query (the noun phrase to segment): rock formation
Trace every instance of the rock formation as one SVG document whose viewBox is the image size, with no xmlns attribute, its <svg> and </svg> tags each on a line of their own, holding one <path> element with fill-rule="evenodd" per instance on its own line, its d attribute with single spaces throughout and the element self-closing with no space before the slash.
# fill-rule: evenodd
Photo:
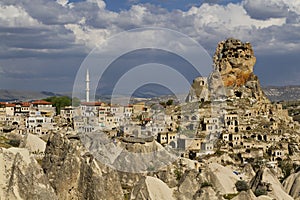
<svg viewBox="0 0 300 200">
<path fill-rule="evenodd" d="M 300 172 L 295 173 L 291 174 L 288 178 L 284 180 L 283 185 L 286 192 L 294 198 L 296 199 L 296 198 L 300 199 Z"/>
<path fill-rule="evenodd" d="M 23 199 L 30 199 L 37 200 L 42 199 L 49 200 L 53 200 L 58 199 L 53 189 L 49 183 L 47 178 L 43 172 L 42 168 L 37 162 L 29 153 L 28 149 L 18 148 L 10 148 L 8 149 L 0 149 L 0 199 L 6 200 Z"/>
<path fill-rule="evenodd" d="M 251 180 L 250 184 L 250 188 L 251 188 L 253 192 L 262 191 L 263 191 L 270 197 L 277 199 L 292 200 L 293 198 L 286 193 L 283 187 L 279 181 L 274 173 L 268 168 L 263 168 L 265 169 L 261 169 L 257 172 L 255 177 Z"/>
<path fill-rule="evenodd" d="M 211 99 L 218 99 L 226 97 L 231 99 L 242 98 L 250 98 L 259 101 L 263 100 L 268 101 L 260 87 L 258 76 L 254 75 L 253 70 L 256 60 L 251 44 L 247 42 L 244 43 L 236 39 L 230 38 L 219 43 L 213 58 L 213 70 L 207 81 L 206 81 L 205 77 L 199 77 L 195 79 L 186 101 L 190 102 Z"/>
<path fill-rule="evenodd" d="M 250 190 L 246 191 L 244 191 L 240 192 L 237 196 L 232 199 L 233 200 L 255 200 L 257 199 L 253 192 Z"/>
<path fill-rule="evenodd" d="M 124 199 L 120 181 L 117 172 L 107 166 L 105 166 L 92 157 L 93 156 L 84 149 L 80 141 L 76 137 L 69 139 L 59 133 L 53 133 L 49 138 L 46 149 L 44 159 L 42 164 L 44 171 L 47 175 L 51 185 L 54 189 L 59 199 L 110 199 L 115 200 L 120 199 Z"/>
<path fill-rule="evenodd" d="M 207 77 L 198 77 L 194 79 L 190 90 L 188 95 L 186 99 L 187 102 L 204 101 L 210 100 L 209 99 L 209 93 L 208 88 Z"/>
<path fill-rule="evenodd" d="M 133 190 L 131 195 L 131 199 L 134 200 L 146 200 L 150 199 L 153 200 L 157 199 L 162 200 L 176 200 L 173 196 L 173 190 L 168 187 L 164 182 L 157 178 L 156 178 L 149 176 L 145 176 L 147 177 L 142 178 Z"/>
<path fill-rule="evenodd" d="M 253 79 L 253 69 L 256 59 L 253 52 L 252 47 L 250 43 L 243 43 L 239 40 L 230 38 L 225 41 L 220 42 L 218 45 L 213 59 L 214 63 L 214 70 L 220 72 L 223 82 L 225 87 L 233 86 L 234 87 L 239 87 L 245 85 L 249 80 Z"/>
<path fill-rule="evenodd" d="M 232 170 L 219 164 L 216 163 L 212 163 L 208 165 L 205 172 L 205 175 L 210 183 L 222 194 L 228 194 L 237 193 L 237 191 L 235 187 L 235 183 L 239 180 L 238 176 L 233 173 Z"/>
<path fill-rule="evenodd" d="M 28 133 L 21 142 L 20 147 L 28 149 L 30 152 L 39 153 L 43 154 L 45 150 L 46 146 L 46 142 L 41 139 L 36 135 L 35 135 Z"/>
<path fill-rule="evenodd" d="M 201 188 L 201 183 L 203 183 L 204 182 L 203 177 L 201 177 L 200 173 L 194 170 L 190 170 L 192 171 L 187 171 L 181 179 L 178 188 L 178 199 L 186 200 L 193 199 L 197 193 Z"/>
</svg>

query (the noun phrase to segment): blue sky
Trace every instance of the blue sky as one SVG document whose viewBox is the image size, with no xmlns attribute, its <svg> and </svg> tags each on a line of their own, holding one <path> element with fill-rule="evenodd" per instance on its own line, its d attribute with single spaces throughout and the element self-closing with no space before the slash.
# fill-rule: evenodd
<svg viewBox="0 0 300 200">
<path fill-rule="evenodd" d="M 39 91 L 44 90 L 58 92 L 71 91 L 78 70 L 82 62 L 91 50 L 98 44 L 119 33 L 133 28 L 150 27 L 157 27 L 170 29 L 187 35 L 204 47 L 212 57 L 218 42 L 232 37 L 251 42 L 257 59 L 255 71 L 263 85 L 300 85 L 300 55 L 300 1 L 282 0 L 242 0 L 238 1 L 218 0 L 155 0 L 151 1 L 143 0 L 111 0 L 107 1 L 97 0 L 72 1 L 62 0 L 0 0 L 0 89 L 34 90 Z"/>
</svg>

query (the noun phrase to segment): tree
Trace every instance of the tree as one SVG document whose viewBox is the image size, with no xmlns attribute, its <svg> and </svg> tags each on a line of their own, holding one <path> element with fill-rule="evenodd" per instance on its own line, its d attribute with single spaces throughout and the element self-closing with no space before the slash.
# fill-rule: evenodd
<svg viewBox="0 0 300 200">
<path fill-rule="evenodd" d="M 79 106 L 81 101 L 80 100 L 79 98 L 75 97 L 73 97 L 72 102 L 72 106 L 77 107 Z"/>
<path fill-rule="evenodd" d="M 173 105 L 173 99 L 169 99 L 166 103 L 167 106 Z"/>
<path fill-rule="evenodd" d="M 247 191 L 249 188 L 247 182 L 243 180 L 238 180 L 235 184 L 236 188 L 239 192 L 243 191 Z"/>
<path fill-rule="evenodd" d="M 67 96 L 62 96 L 58 97 L 56 96 L 52 96 L 54 97 L 49 97 L 45 99 L 44 100 L 52 103 L 56 108 L 57 115 L 58 114 L 60 114 L 61 107 L 62 108 L 66 106 L 70 106 L 72 104 L 72 100 L 71 98 Z"/>
</svg>

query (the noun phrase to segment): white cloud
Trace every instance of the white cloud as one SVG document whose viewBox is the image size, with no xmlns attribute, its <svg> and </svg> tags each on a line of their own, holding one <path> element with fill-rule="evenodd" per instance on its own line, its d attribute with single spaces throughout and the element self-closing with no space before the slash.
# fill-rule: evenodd
<svg viewBox="0 0 300 200">
<path fill-rule="evenodd" d="M 17 6 L 9 5 L 0 6 L 0 22 L 1 26 L 16 27 L 30 27 L 34 26 L 41 25 L 37 20 L 32 18 L 23 8 Z"/>
<path fill-rule="evenodd" d="M 294 12 L 295 13 L 300 14 L 300 1 L 294 0 L 244 0 L 242 4 L 249 15 L 253 18 L 259 19 L 278 18 L 287 17 L 290 12 Z"/>
<path fill-rule="evenodd" d="M 199 6 L 195 6 L 186 11 L 176 10 L 171 11 L 148 4 L 135 4 L 130 9 L 118 12 L 108 11 L 104 0 L 91 0 L 70 3 L 66 0 L 51 1 L 47 0 L 0 0 L 0 36 L 1 40 L 0 47 L 0 64 L 5 73 L 13 76 L 15 71 L 20 73 L 20 80 L 27 74 L 28 78 L 32 76 L 31 72 L 39 70 L 38 75 L 44 77 L 51 76 L 50 70 L 52 69 L 53 79 L 61 75 L 53 73 L 69 66 L 64 75 L 69 76 L 70 72 L 81 60 L 86 52 L 113 35 L 129 29 L 149 26 L 168 28 L 181 32 L 195 39 L 212 53 L 219 41 L 232 36 L 252 43 L 256 54 L 273 56 L 284 55 L 300 51 L 300 0 L 244 0 L 240 3 L 223 5 L 213 4 L 203 4 Z M 57 59 L 61 59 L 61 65 L 57 65 Z M 16 63 L 14 68 L 10 68 L 11 63 Z M 31 58 L 35 58 L 40 61 L 33 62 Z M 124 41 L 121 46 L 132 41 Z M 12 70 L 10 74 L 6 72 L 8 68 Z M 156 37 L 150 35 L 144 37 Z M 160 42 L 158 36 L 156 42 Z M 41 61 L 47 59 L 46 63 Z M 19 63 L 15 62 L 19 59 Z"/>
<path fill-rule="evenodd" d="M 66 6 L 67 5 L 69 1 L 67 0 L 57 0 L 57 3 L 63 6 Z"/>
<path fill-rule="evenodd" d="M 255 43 L 257 41 L 264 41 L 264 45 L 259 50 L 264 50 L 273 48 L 270 35 L 274 29 L 271 27 L 281 27 L 286 23 L 287 17 L 281 17 L 262 19 L 254 18 L 248 14 L 244 7 L 245 3 L 235 4 L 230 3 L 226 5 L 210 4 L 203 4 L 199 7 L 193 7 L 186 12 L 178 10 L 170 11 L 152 6 L 146 5 L 134 5 L 128 10 L 124 10 L 119 13 L 106 10 L 95 11 L 89 14 L 94 16 L 94 20 L 88 19 L 80 23 L 71 23 L 64 26 L 73 32 L 77 43 L 91 47 L 116 33 L 129 29 L 148 26 L 155 26 L 173 29 L 184 33 L 192 37 L 208 47 L 214 49 L 217 42 L 228 37 L 235 37 Z M 282 43 L 285 41 L 284 37 L 289 38 L 291 33 L 284 32 L 280 37 L 274 36 L 275 42 Z M 291 41 L 289 46 L 283 45 L 288 50 L 297 47 L 298 42 Z M 280 28 L 275 31 L 283 32 Z M 290 27 L 291 30 L 296 27 Z"/>
</svg>

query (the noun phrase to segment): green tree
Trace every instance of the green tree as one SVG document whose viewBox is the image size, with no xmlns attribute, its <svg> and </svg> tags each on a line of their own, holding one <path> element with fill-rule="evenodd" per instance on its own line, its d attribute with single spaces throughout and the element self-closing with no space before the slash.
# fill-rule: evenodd
<svg viewBox="0 0 300 200">
<path fill-rule="evenodd" d="M 239 192 L 244 191 L 246 191 L 250 188 L 249 187 L 246 181 L 242 180 L 238 180 L 235 184 L 236 188 Z"/>
<path fill-rule="evenodd" d="M 72 106 L 77 107 L 79 106 L 81 101 L 80 100 L 79 98 L 75 97 L 73 97 L 72 102 Z"/>
<path fill-rule="evenodd" d="M 167 106 L 173 105 L 173 99 L 169 99 L 166 103 Z"/>
<path fill-rule="evenodd" d="M 71 98 L 67 96 L 62 96 L 58 97 L 56 96 L 52 96 L 54 97 L 49 97 L 45 99 L 44 100 L 52 103 L 56 108 L 57 115 L 58 114 L 60 114 L 60 111 L 63 107 L 72 105 L 72 100 Z"/>
</svg>

